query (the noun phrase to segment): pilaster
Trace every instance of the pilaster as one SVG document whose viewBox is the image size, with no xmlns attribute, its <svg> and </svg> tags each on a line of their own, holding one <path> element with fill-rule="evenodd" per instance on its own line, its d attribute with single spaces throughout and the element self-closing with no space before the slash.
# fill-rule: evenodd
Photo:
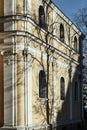
<svg viewBox="0 0 87 130">
<path fill-rule="evenodd" d="M 16 88 L 17 92 L 16 90 L 17 94 L 17 125 L 24 125 L 24 61 L 22 53 L 22 51 L 19 51 L 17 55 L 17 84 Z"/>
</svg>

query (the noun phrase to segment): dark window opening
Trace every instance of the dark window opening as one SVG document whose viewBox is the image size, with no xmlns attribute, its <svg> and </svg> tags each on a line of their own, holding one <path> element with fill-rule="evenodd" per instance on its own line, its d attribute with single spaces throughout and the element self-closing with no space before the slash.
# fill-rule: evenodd
<svg viewBox="0 0 87 130">
<path fill-rule="evenodd" d="M 47 98 L 47 88 L 46 75 L 44 71 L 42 69 L 39 74 L 39 97 L 42 98 Z"/>
<path fill-rule="evenodd" d="M 65 98 L 65 81 L 63 77 L 61 77 L 60 82 L 60 92 L 61 100 L 64 100 Z"/>
<path fill-rule="evenodd" d="M 43 6 L 40 6 L 39 9 L 39 26 L 44 29 L 46 29 L 45 16 L 45 14 Z"/>
<path fill-rule="evenodd" d="M 74 48 L 77 52 L 77 37 L 75 35 L 74 40 Z"/>
<path fill-rule="evenodd" d="M 64 27 L 61 23 L 60 28 L 60 39 L 63 43 L 64 41 Z"/>
</svg>

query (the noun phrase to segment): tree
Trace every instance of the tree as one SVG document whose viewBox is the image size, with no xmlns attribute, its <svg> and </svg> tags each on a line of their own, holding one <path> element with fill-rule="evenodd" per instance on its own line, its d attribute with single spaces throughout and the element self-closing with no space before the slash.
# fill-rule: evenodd
<svg viewBox="0 0 87 130">
<path fill-rule="evenodd" d="M 87 91 L 87 82 L 86 84 L 87 80 L 87 7 L 85 7 L 81 9 L 77 12 L 78 13 L 74 15 L 74 20 L 76 24 L 81 30 L 84 34 L 85 36 L 83 43 L 83 57 L 84 55 L 83 64 L 84 65 L 83 72 L 83 95 L 84 109 L 84 117 L 87 121 L 87 106 L 86 102 L 87 104 L 86 97 L 87 99 L 86 93 L 87 95 L 86 91 L 87 93 L 86 89 Z"/>
<path fill-rule="evenodd" d="M 78 10 L 78 11 L 74 16 L 74 20 L 76 24 L 81 30 L 82 31 L 87 35 L 87 7 L 85 7 L 83 8 Z"/>
<path fill-rule="evenodd" d="M 83 8 L 78 10 L 78 11 L 74 16 L 74 21 L 75 23 L 80 29 L 84 34 L 85 36 L 83 43 L 83 55 L 84 57 L 83 62 L 84 67 L 85 66 L 83 71 L 83 75 L 86 79 L 87 78 L 86 74 L 87 76 L 87 70 L 86 72 L 87 66 L 87 6 L 86 6 Z"/>
<path fill-rule="evenodd" d="M 83 44 L 83 53 L 87 52 L 87 7 L 85 7 L 83 8 L 78 10 L 78 11 L 74 16 L 74 20 L 75 24 L 79 27 L 82 32 L 84 33 L 85 37 Z"/>
</svg>

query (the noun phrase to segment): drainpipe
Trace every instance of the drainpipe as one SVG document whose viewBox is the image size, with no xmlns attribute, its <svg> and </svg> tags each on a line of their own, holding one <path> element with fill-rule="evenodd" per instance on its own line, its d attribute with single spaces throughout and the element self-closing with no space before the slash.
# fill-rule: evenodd
<svg viewBox="0 0 87 130">
<path fill-rule="evenodd" d="M 72 120 L 72 64 L 71 66 L 72 61 L 72 57 L 71 56 L 70 65 L 69 75 L 70 79 L 70 120 Z"/>
<path fill-rule="evenodd" d="M 48 55 L 49 51 L 48 53 L 49 49 L 50 48 L 47 48 L 47 99 L 46 110 L 47 120 L 47 124 L 49 124 L 49 101 L 48 97 L 49 99 L 49 94 L 48 93 L 49 93 L 48 89 L 49 83 L 49 53 Z"/>
</svg>

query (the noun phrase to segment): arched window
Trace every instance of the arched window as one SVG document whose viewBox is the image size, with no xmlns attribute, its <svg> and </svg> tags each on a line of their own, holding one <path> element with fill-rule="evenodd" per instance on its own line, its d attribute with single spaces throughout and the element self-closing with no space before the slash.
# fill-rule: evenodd
<svg viewBox="0 0 87 130">
<path fill-rule="evenodd" d="M 45 28 L 45 24 L 46 26 L 45 21 L 45 15 L 43 6 L 40 5 L 39 8 L 39 25 L 41 28 Z"/>
<path fill-rule="evenodd" d="M 65 81 L 63 77 L 61 77 L 60 82 L 60 99 L 63 100 L 65 99 Z"/>
<path fill-rule="evenodd" d="M 42 98 L 46 98 L 47 96 L 47 86 L 46 79 L 46 75 L 44 71 L 45 70 L 40 70 L 39 75 L 39 97 Z"/>
<path fill-rule="evenodd" d="M 75 82 L 74 90 L 74 94 L 75 98 L 74 96 L 75 101 L 78 101 L 79 95 L 78 88 L 78 84 L 79 83 Z"/>
<path fill-rule="evenodd" d="M 77 52 L 77 37 L 75 35 L 74 40 L 74 48 Z"/>
<path fill-rule="evenodd" d="M 60 24 L 60 39 L 63 43 L 64 41 L 64 28 L 63 24 Z"/>
</svg>

